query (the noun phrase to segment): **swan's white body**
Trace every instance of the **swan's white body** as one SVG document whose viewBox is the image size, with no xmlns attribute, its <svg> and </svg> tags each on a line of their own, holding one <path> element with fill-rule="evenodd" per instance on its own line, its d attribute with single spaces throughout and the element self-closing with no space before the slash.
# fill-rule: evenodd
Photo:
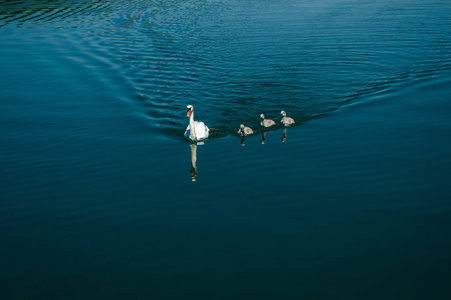
<svg viewBox="0 0 451 300">
<path fill-rule="evenodd" d="M 253 130 L 249 127 L 245 127 L 242 123 L 240 126 L 240 129 L 238 130 L 238 134 L 243 137 L 253 134 Z"/>
<path fill-rule="evenodd" d="M 187 108 L 187 117 L 189 117 L 189 124 L 187 127 L 184 135 L 187 136 L 187 133 L 189 133 L 188 138 L 192 141 L 198 141 L 203 140 L 208 138 L 209 134 L 209 129 L 203 122 L 199 121 L 194 121 L 193 105 L 188 105 Z"/>
<path fill-rule="evenodd" d="M 265 115 L 263 114 L 260 115 L 261 121 L 261 126 L 265 127 L 269 127 L 274 125 L 276 124 L 273 120 L 267 119 L 265 119 Z"/>
<path fill-rule="evenodd" d="M 281 120 L 282 123 L 286 126 L 294 124 L 295 122 L 292 118 L 288 117 L 286 117 L 286 113 L 285 111 L 281 111 L 281 114 L 283 117 Z"/>
</svg>

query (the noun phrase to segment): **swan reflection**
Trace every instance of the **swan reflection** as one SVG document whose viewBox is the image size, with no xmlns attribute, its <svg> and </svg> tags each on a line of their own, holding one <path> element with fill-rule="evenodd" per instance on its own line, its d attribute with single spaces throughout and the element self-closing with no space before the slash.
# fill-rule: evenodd
<svg viewBox="0 0 451 300">
<path fill-rule="evenodd" d="M 194 182 L 196 181 L 197 171 L 196 160 L 197 162 L 197 144 L 196 142 L 192 142 L 191 144 L 190 142 L 191 154 L 191 168 L 190 172 L 192 181 Z"/>
<path fill-rule="evenodd" d="M 287 138 L 287 127 L 284 127 L 282 130 L 282 135 L 281 140 L 283 143 L 286 142 Z M 266 131 L 262 132 L 262 136 L 261 143 L 264 144 L 266 143 L 266 132 L 264 132 Z"/>
<path fill-rule="evenodd" d="M 282 139 L 281 137 L 282 142 L 286 142 L 287 138 L 287 129 L 285 126 L 283 129 L 283 134 Z"/>
</svg>

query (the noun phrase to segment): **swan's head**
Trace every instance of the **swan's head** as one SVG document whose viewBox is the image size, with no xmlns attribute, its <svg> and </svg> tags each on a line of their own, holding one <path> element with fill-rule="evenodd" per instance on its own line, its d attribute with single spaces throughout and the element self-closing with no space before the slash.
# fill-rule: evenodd
<svg viewBox="0 0 451 300">
<path fill-rule="evenodd" d="M 261 119 L 264 119 L 265 117 L 264 113 L 263 115 L 262 113 L 260 116 Z"/>
<path fill-rule="evenodd" d="M 187 117 L 190 117 L 191 113 L 192 115 L 193 109 L 193 105 L 187 105 Z"/>
<path fill-rule="evenodd" d="M 281 111 L 281 115 L 285 117 L 286 117 L 286 112 L 285 111 Z"/>
<path fill-rule="evenodd" d="M 240 127 L 241 130 L 244 130 L 244 124 L 241 124 Z"/>
</svg>

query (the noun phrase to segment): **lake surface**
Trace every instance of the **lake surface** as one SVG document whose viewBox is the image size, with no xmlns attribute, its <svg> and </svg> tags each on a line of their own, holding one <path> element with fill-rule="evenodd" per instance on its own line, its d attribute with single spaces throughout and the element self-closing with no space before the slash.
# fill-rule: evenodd
<svg viewBox="0 0 451 300">
<path fill-rule="evenodd" d="M 450 299 L 451 258 L 451 1 L 427 1 L 275 0 L 55 1 L 1 1 L 0 6 L 0 270 L 1 299 L 158 299 L 163 298 L 204 299 L 321 299 L 340 298 L 363 299 Z M 194 145 L 184 138 L 187 104 L 194 105 L 195 117 L 211 127 L 210 139 Z M 256 132 L 242 141 L 236 133 L 241 122 Z M 282 109 L 297 122 L 287 129 L 279 124 Z M 260 129 L 260 113 L 278 123 L 274 128 Z"/>
</svg>

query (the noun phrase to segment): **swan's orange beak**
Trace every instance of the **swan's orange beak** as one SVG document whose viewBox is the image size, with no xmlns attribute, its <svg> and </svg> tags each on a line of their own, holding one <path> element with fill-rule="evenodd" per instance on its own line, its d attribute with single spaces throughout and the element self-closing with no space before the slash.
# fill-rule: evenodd
<svg viewBox="0 0 451 300">
<path fill-rule="evenodd" d="M 190 117 L 192 110 L 191 109 L 187 109 L 187 117 Z"/>
</svg>

